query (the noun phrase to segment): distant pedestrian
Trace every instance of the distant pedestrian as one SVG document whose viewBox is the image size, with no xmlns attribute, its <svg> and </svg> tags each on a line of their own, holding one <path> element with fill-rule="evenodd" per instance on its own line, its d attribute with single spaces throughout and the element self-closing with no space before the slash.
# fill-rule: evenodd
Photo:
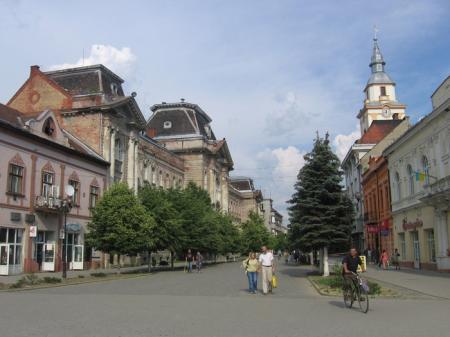
<svg viewBox="0 0 450 337">
<path fill-rule="evenodd" d="M 383 267 L 384 271 L 385 270 L 388 268 L 389 260 L 389 256 L 386 250 L 383 250 L 381 257 L 381 263 Z"/>
<path fill-rule="evenodd" d="M 375 265 L 379 265 L 379 253 L 378 249 L 375 249 L 373 252 L 373 262 Z"/>
<path fill-rule="evenodd" d="M 192 272 L 192 268 L 194 257 L 190 249 L 189 249 L 186 255 L 185 260 L 188 274 Z"/>
<path fill-rule="evenodd" d="M 256 294 L 257 290 L 257 286 L 258 272 L 260 265 L 257 258 L 255 253 L 251 252 L 246 260 L 243 261 L 243 266 L 247 275 L 249 288 L 249 292 L 253 294 Z"/>
<path fill-rule="evenodd" d="M 392 263 L 395 268 L 395 270 L 400 270 L 399 259 L 400 255 L 397 248 L 396 247 L 394 253 L 391 258 Z"/>
<path fill-rule="evenodd" d="M 262 251 L 259 257 L 259 262 L 261 266 L 260 266 L 262 273 L 262 286 L 264 295 L 267 295 L 268 291 L 272 292 L 272 287 L 271 285 L 273 273 L 275 270 L 273 262 L 274 262 L 273 254 L 268 250 L 266 246 L 263 246 L 261 250 L 263 250 Z"/>
<path fill-rule="evenodd" d="M 195 258 L 196 262 L 196 267 L 198 274 L 201 270 L 203 262 L 203 258 L 202 254 L 198 251 Z"/>
<path fill-rule="evenodd" d="M 284 252 L 285 264 L 288 264 L 289 262 L 289 255 L 288 251 L 286 251 Z"/>
</svg>

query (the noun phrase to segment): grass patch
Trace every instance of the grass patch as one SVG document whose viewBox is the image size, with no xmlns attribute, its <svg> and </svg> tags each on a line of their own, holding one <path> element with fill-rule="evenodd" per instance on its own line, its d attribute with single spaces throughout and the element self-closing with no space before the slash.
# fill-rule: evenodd
<svg viewBox="0 0 450 337">
<path fill-rule="evenodd" d="M 41 282 L 44 283 L 50 284 L 54 284 L 61 283 L 62 281 L 62 279 L 57 277 L 44 277 Z"/>
<path fill-rule="evenodd" d="M 106 277 L 107 277 L 107 274 L 103 272 L 97 272 L 95 273 L 94 273 L 89 274 L 93 277 L 101 278 Z"/>
</svg>

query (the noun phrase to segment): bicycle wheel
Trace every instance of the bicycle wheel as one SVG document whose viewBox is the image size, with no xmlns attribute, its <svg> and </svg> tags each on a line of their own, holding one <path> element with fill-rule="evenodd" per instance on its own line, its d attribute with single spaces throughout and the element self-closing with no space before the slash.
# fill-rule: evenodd
<svg viewBox="0 0 450 337">
<path fill-rule="evenodd" d="M 369 298 L 368 294 L 365 290 L 358 286 L 357 297 L 360 309 L 363 313 L 367 313 L 369 309 Z"/>
<path fill-rule="evenodd" d="M 350 308 L 352 308 L 354 301 L 353 291 L 353 287 L 351 286 L 344 286 L 343 291 L 343 295 L 345 307 Z"/>
</svg>

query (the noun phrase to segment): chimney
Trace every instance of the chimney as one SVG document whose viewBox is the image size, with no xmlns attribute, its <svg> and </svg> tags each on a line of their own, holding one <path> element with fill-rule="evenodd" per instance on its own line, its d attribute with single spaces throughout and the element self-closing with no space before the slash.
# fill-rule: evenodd
<svg viewBox="0 0 450 337">
<path fill-rule="evenodd" d="M 156 134 L 156 129 L 152 128 L 150 128 L 146 130 L 146 135 L 150 138 L 152 138 L 156 137 L 157 133 Z"/>
<path fill-rule="evenodd" d="M 32 65 L 30 68 L 30 77 L 36 73 L 40 72 L 40 67 L 37 65 Z"/>
</svg>

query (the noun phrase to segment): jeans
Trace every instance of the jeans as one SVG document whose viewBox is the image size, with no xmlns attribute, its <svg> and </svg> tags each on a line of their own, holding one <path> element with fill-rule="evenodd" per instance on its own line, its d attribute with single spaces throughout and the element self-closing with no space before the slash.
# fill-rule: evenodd
<svg viewBox="0 0 450 337">
<path fill-rule="evenodd" d="M 247 272 L 247 274 L 249 285 L 249 292 L 256 292 L 257 288 L 257 272 Z"/>
<path fill-rule="evenodd" d="M 188 272 L 192 272 L 192 265 L 193 265 L 192 261 L 188 261 Z"/>
</svg>

